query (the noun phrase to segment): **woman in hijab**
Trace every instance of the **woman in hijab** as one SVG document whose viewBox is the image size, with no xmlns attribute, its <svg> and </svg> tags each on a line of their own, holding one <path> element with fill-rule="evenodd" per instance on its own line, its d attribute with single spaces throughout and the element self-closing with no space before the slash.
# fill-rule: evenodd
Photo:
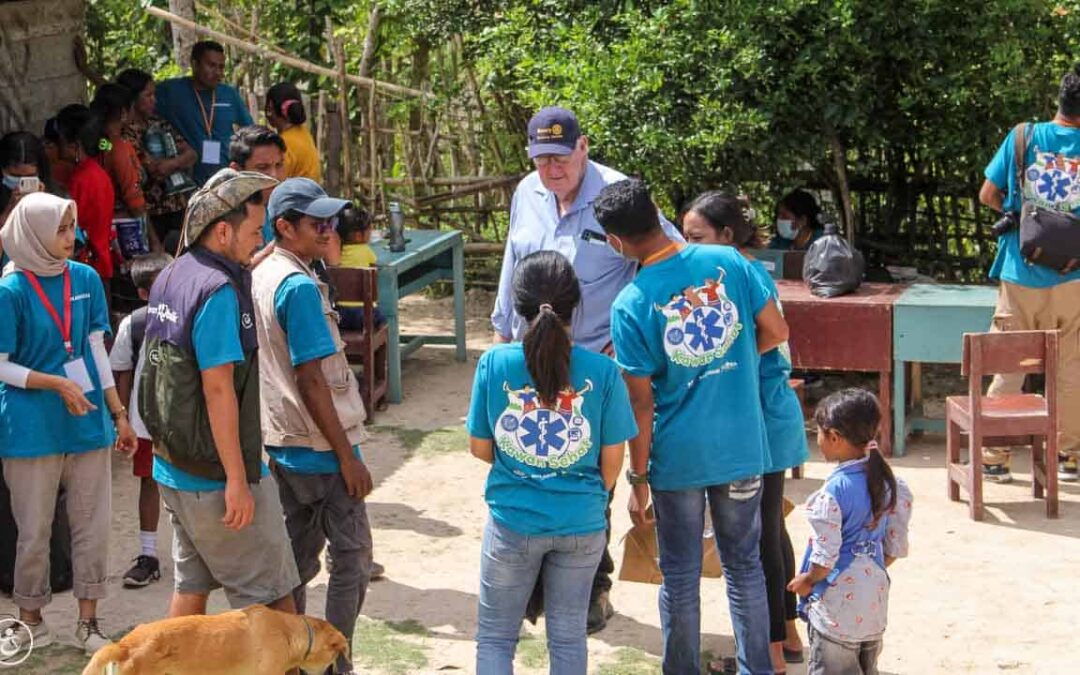
<svg viewBox="0 0 1080 675">
<path fill-rule="evenodd" d="M 110 328 L 102 284 L 92 267 L 68 260 L 74 248 L 75 202 L 40 192 L 23 196 L 0 231 L 0 238 L 13 266 L 0 280 L 0 387 L 0 452 L 18 532 L 13 599 L 27 628 L 14 637 L 23 649 L 32 637 L 35 648 L 49 643 L 52 638 L 40 612 L 51 600 L 48 565 L 50 536 L 58 489 L 65 488 L 72 539 L 74 593 L 80 609 L 74 639 L 89 655 L 108 642 L 97 621 L 96 606 L 107 587 L 107 546 L 111 507 L 111 461 L 108 449 L 116 441 L 117 450 L 132 453 L 137 442 L 115 388 L 103 339 Z"/>
</svg>

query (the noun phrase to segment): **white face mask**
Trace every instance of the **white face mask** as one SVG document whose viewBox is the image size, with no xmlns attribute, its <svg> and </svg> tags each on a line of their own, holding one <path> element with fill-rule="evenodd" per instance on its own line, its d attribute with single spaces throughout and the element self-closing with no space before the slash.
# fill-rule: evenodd
<svg viewBox="0 0 1080 675">
<path fill-rule="evenodd" d="M 632 259 L 626 256 L 623 249 L 623 243 L 616 235 L 609 235 L 606 239 L 609 248 L 618 256 L 623 259 L 632 260 Z M 612 243 L 613 241 L 618 243 L 618 246 Z"/>
<path fill-rule="evenodd" d="M 776 222 L 776 226 L 779 236 L 785 239 L 795 239 L 798 233 L 793 221 L 789 219 L 778 219 Z"/>
</svg>

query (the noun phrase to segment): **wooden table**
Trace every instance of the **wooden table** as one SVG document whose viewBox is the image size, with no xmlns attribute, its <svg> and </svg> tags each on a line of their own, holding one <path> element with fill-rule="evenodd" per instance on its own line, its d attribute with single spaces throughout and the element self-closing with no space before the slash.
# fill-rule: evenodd
<svg viewBox="0 0 1080 675">
<path fill-rule="evenodd" d="M 908 434 L 913 430 L 930 431 L 945 431 L 943 420 L 923 418 L 921 408 L 921 362 L 960 363 L 962 356 L 962 335 L 967 332 L 984 332 L 990 329 L 997 297 L 997 287 L 929 284 L 916 284 L 909 287 L 895 302 L 893 324 L 894 392 L 894 454 L 903 455 Z M 911 399 L 913 416 L 908 415 L 905 371 L 909 366 L 911 371 Z"/>
<path fill-rule="evenodd" d="M 379 274 L 379 308 L 388 321 L 388 401 L 399 404 L 402 399 L 401 360 L 424 344 L 455 344 L 457 361 L 466 361 L 466 330 L 464 306 L 464 267 L 463 262 L 464 242 L 460 231 L 406 230 L 406 251 L 395 253 L 388 250 L 386 239 L 373 243 L 372 247 L 376 255 Z M 405 296 L 418 292 L 438 281 L 443 279 L 453 281 L 454 313 L 455 327 L 453 335 L 400 335 L 398 301 Z"/>
<path fill-rule="evenodd" d="M 834 298 L 821 298 L 813 295 L 802 281 L 776 280 L 785 318 L 790 328 L 789 344 L 794 368 L 802 370 L 821 370 L 875 372 L 879 374 L 879 397 L 883 412 L 881 435 L 882 451 L 890 455 L 892 446 L 893 305 L 907 288 L 901 285 L 874 283 L 865 283 L 854 293 Z"/>
</svg>

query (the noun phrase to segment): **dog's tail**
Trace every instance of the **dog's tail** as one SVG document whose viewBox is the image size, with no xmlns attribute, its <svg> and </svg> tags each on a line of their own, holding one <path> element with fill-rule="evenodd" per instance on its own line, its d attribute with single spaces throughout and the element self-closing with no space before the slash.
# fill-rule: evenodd
<svg viewBox="0 0 1080 675">
<path fill-rule="evenodd" d="M 111 643 L 98 650 L 82 672 L 82 675 L 122 675 L 116 662 L 126 660 L 127 656 L 127 648 L 115 643 Z"/>
</svg>

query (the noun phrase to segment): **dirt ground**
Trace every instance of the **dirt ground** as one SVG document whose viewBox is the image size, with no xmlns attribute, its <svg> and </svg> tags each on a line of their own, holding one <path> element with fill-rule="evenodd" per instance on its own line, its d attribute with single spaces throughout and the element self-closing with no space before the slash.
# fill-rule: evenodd
<svg viewBox="0 0 1080 675">
<path fill-rule="evenodd" d="M 910 557 L 894 565 L 889 627 L 880 666 L 883 673 L 1076 673 L 1074 600 L 1080 595 L 1080 485 L 1063 484 L 1060 520 L 1046 520 L 1042 503 L 1031 499 L 1029 461 L 1018 455 L 1013 485 L 986 485 L 987 517 L 983 524 L 969 521 L 965 505 L 947 501 L 942 437 L 930 436 L 910 442 L 908 455 L 892 462 L 916 494 Z M 377 559 L 387 567 L 387 579 L 371 584 L 356 637 L 354 657 L 360 672 L 393 674 L 473 671 L 480 538 L 486 514 L 482 494 L 487 467 L 469 456 L 462 428 L 476 359 L 488 343 L 486 318 L 491 296 L 475 291 L 469 294 L 469 360 L 455 363 L 451 348 L 424 347 L 404 363 L 405 402 L 377 415 L 365 452 L 377 485 L 368 502 Z M 162 581 L 140 591 L 121 589 L 120 577 L 137 553 L 136 484 L 127 461 L 116 457 L 113 467 L 114 512 L 110 558 L 111 590 L 100 611 L 106 631 L 118 637 L 137 624 L 163 617 L 171 588 L 171 531 L 166 521 L 160 527 L 160 551 L 165 572 Z M 661 646 L 656 586 L 617 581 L 611 596 L 618 612 L 604 631 L 589 639 L 590 671 L 606 675 L 657 673 Z M 731 655 L 734 646 L 722 580 L 703 583 L 703 648 L 715 654 Z M 69 646 L 51 646 L 9 672 L 28 673 L 79 673 L 86 660 Z M 448 330 L 449 301 L 418 298 L 405 302 L 406 326 L 413 332 Z M 544 673 L 547 669 L 542 625 L 526 627 L 518 652 L 517 673 Z M 819 486 L 830 469 L 815 452 L 802 480 L 787 482 L 788 495 L 798 503 Z M 58 595 L 44 613 L 54 631 L 67 638 L 74 624 L 74 599 L 69 593 Z M 618 567 L 622 554 L 617 539 L 630 528 L 625 506 L 628 488 L 620 482 L 615 500 L 612 551 Z M 309 612 L 321 615 L 326 577 L 317 578 L 309 595 Z M 809 531 L 798 509 L 787 520 L 794 542 L 804 542 Z M 214 594 L 210 611 L 226 610 L 223 596 Z M 0 615 L 14 611 L 9 599 L 0 599 Z M 805 673 L 803 666 L 790 666 L 792 675 Z"/>
</svg>

